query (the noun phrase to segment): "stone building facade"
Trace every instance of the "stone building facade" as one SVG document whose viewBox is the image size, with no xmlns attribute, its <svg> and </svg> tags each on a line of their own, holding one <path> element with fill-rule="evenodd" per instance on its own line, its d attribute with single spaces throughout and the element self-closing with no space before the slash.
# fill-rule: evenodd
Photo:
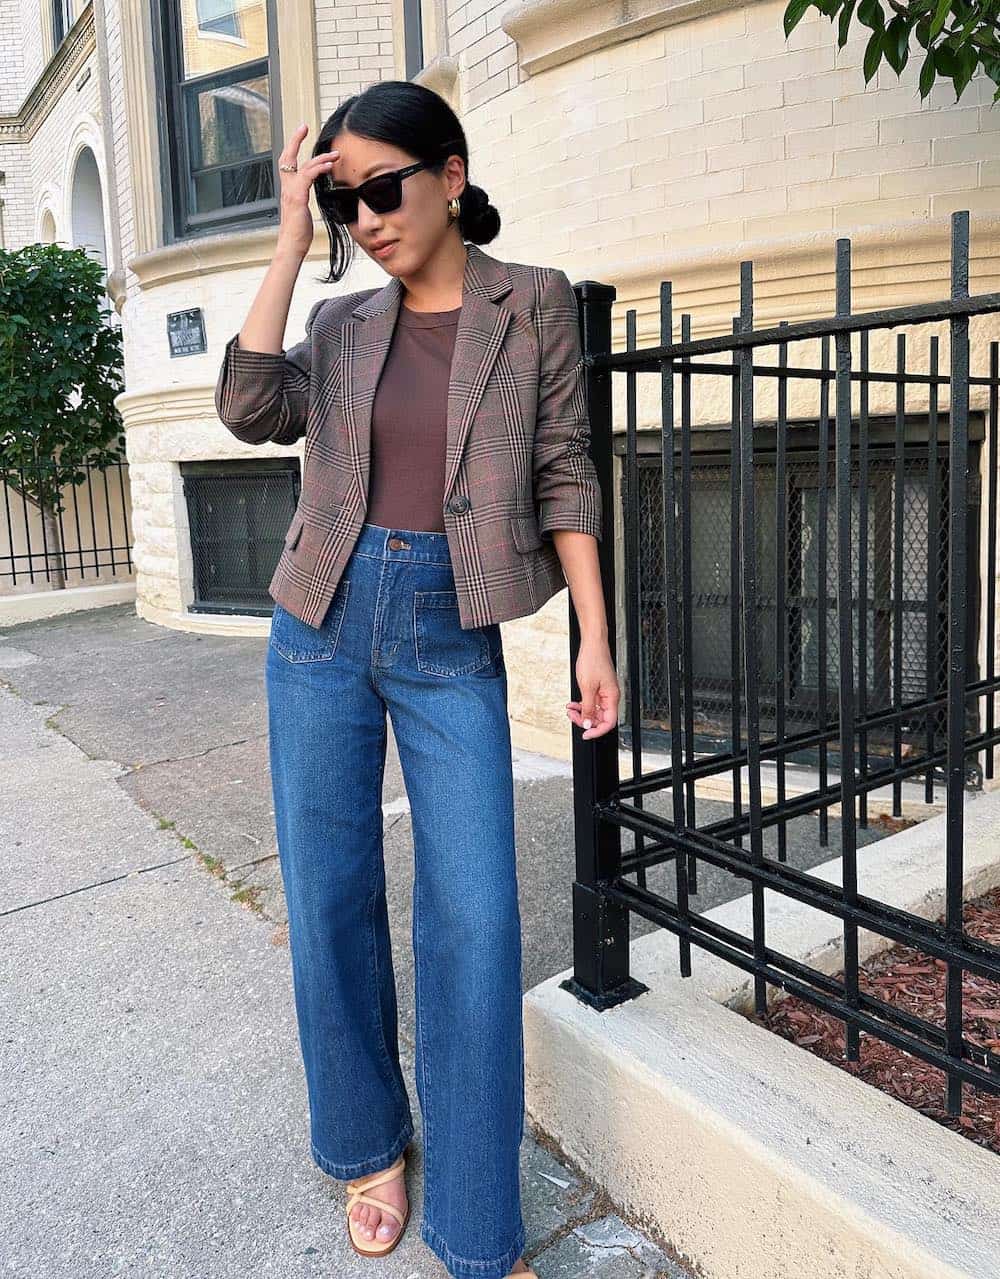
<svg viewBox="0 0 1000 1279">
<path fill-rule="evenodd" d="M 738 308 L 739 262 L 754 260 L 759 324 L 832 313 L 834 240 L 848 234 L 854 243 L 855 311 L 947 296 L 951 212 L 968 208 L 973 222 L 972 291 L 1000 290 L 1000 115 L 985 77 L 974 79 L 959 101 L 941 84 L 921 103 L 914 58 L 900 80 L 885 67 L 867 87 L 860 67 L 866 32 L 859 28 L 842 51 L 828 20 L 807 16 L 785 40 L 782 1 L 612 4 L 601 0 L 384 0 L 346 4 L 338 0 L 0 1 L 0 159 L 4 246 L 45 239 L 99 245 L 125 334 L 127 388 L 118 400 L 128 438 L 137 612 L 157 625 L 209 632 L 265 634 L 267 608 L 244 609 L 232 580 L 266 581 L 279 543 L 234 567 L 212 511 L 251 520 L 255 503 L 285 501 L 301 448 L 244 448 L 217 422 L 212 394 L 224 343 L 240 326 L 274 248 L 278 150 L 299 121 L 309 122 L 311 139 L 342 98 L 381 78 L 416 78 L 448 99 L 462 118 L 470 147 L 470 179 L 487 189 L 504 222 L 488 253 L 563 267 L 571 280 L 594 279 L 615 285 L 615 344 L 622 345 L 624 311 L 636 307 L 639 345 L 657 341 L 659 281 L 672 280 L 675 314 L 691 313 L 693 337 L 727 331 Z M 568 749 L 567 594 L 561 593 L 534 617 L 504 624 L 515 741 L 564 754 Z M 294 296 L 285 345 L 299 341 L 306 312 L 323 291 L 327 238 L 317 213 L 317 234 Z M 186 353 L 170 343 L 192 318 L 204 326 L 205 350 Z M 341 289 L 381 284 L 382 273 L 362 255 Z M 649 384 L 639 397 L 640 422 L 657 422 L 657 390 Z M 725 395 L 702 406 L 705 421 L 726 419 Z"/>
</svg>

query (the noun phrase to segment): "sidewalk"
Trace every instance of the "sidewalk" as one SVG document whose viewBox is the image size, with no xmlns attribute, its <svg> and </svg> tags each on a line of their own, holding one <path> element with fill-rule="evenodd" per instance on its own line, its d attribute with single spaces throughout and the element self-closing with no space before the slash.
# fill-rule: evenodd
<svg viewBox="0 0 1000 1279">
<path fill-rule="evenodd" d="M 5 851 L 0 896 L 0 954 L 6 1002 L 2 1070 L 7 1175 L 0 1184 L 1 1274 L 80 1279 L 126 1275 L 155 1279 L 243 1279 L 247 1275 L 364 1279 L 375 1267 L 356 1257 L 345 1238 L 343 1183 L 325 1176 L 308 1157 L 306 1094 L 297 1043 L 282 895 L 273 841 L 261 639 L 214 638 L 168 631 L 135 618 L 130 603 L 0 630 L 0 845 Z M 683 1279 L 688 1273 L 615 1214 L 614 1205 L 534 1140 L 529 1126 L 521 1149 L 528 1259 L 542 1279 Z M 568 769 L 555 761 L 517 754 L 515 765 L 526 988 L 565 967 L 571 951 L 572 820 Z M 408 1185 L 414 1214 L 403 1244 L 377 1267 L 384 1279 L 444 1279 L 446 1272 L 411 1227 L 421 1214 L 421 1132 L 413 1070 L 413 974 L 409 940 L 412 873 L 408 807 L 391 733 L 384 794 L 386 868 L 399 992 L 401 1049 L 417 1127 Z"/>
</svg>

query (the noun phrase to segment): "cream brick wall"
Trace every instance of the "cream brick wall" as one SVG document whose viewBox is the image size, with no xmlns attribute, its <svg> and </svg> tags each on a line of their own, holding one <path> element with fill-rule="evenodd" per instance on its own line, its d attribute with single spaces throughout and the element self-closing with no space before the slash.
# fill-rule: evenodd
<svg viewBox="0 0 1000 1279">
<path fill-rule="evenodd" d="M 25 72 L 25 52 L 20 38 L 21 22 L 21 5 L 13 0 L 1 0 L 0 5 L 0 65 L 3 69 L 0 78 L 0 114 L 10 114 L 16 111 L 24 96 Z"/>
<path fill-rule="evenodd" d="M 493 7 L 469 23 L 466 6 L 454 11 L 450 39 L 463 71 L 466 126 L 474 140 L 473 165 L 491 172 L 490 188 L 524 255 L 556 252 L 581 265 L 598 247 L 629 241 L 640 252 L 710 245 L 749 249 L 757 238 L 822 230 L 841 233 L 855 226 L 942 215 L 962 206 L 981 212 L 1000 210 L 1000 193 L 994 161 L 1000 161 L 1000 111 L 991 107 L 992 85 L 984 75 L 973 80 L 957 108 L 950 85 L 938 85 L 923 104 L 916 89 L 920 59 L 912 60 L 901 82 L 884 68 L 867 88 L 860 67 L 867 32 L 862 29 L 839 51 L 833 26 L 819 17 L 803 19 L 786 43 L 782 30 L 783 3 L 766 2 L 704 17 L 593 53 L 516 84 L 509 91 L 497 79 L 487 80 L 480 57 L 502 8 Z M 599 205 L 590 233 L 575 234 L 582 186 Z M 495 129 L 499 111 L 510 121 L 509 132 L 490 141 L 477 135 L 481 118 Z M 561 237 L 551 236 L 551 214 L 573 211 Z M 658 177 L 648 182 L 650 164 Z"/>
<path fill-rule="evenodd" d="M 136 251 L 133 189 L 131 179 L 128 127 L 124 99 L 124 77 L 121 13 L 118 3 L 105 6 L 106 52 L 111 113 L 110 130 L 113 151 L 112 162 L 117 203 L 119 246 L 119 260 L 115 265 L 124 272 L 126 296 L 129 302 L 140 293 L 139 280 L 128 265 Z"/>
<path fill-rule="evenodd" d="M 41 5 L 37 0 L 18 0 L 5 6 L 15 13 L 16 28 L 13 34 L 13 43 L 19 47 L 19 58 L 21 65 L 21 87 L 26 90 L 37 80 L 43 70 L 50 51 L 43 33 Z M 19 107 L 23 92 L 12 104 L 13 109 Z"/>
<path fill-rule="evenodd" d="M 335 0 L 318 0 L 315 7 L 318 55 L 319 96 L 322 119 L 327 118 L 344 98 L 359 92 L 373 81 L 394 77 L 392 33 L 392 0 L 377 0 L 367 3 L 345 4 Z"/>
</svg>

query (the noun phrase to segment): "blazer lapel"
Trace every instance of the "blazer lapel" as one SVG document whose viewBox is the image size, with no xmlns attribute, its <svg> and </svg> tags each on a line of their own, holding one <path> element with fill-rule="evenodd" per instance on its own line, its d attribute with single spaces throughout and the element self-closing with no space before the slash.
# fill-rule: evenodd
<svg viewBox="0 0 1000 1279">
<path fill-rule="evenodd" d="M 498 355 L 513 312 L 497 304 L 513 287 L 505 263 L 484 253 L 477 245 L 468 244 L 462 299 L 449 380 L 446 428 L 447 435 L 444 501 L 448 499 L 456 477 L 466 440 L 490 373 Z M 339 369 L 344 418 L 352 451 L 352 468 L 363 507 L 367 506 L 370 469 L 371 424 L 375 394 L 392 339 L 403 292 L 401 281 L 392 276 L 385 286 L 357 305 L 341 329 Z"/>
</svg>

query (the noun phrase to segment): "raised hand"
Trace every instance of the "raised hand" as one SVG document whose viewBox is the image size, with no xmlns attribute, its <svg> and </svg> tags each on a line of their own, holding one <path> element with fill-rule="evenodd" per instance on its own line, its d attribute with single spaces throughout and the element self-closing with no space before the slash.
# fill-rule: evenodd
<svg viewBox="0 0 1000 1279">
<path fill-rule="evenodd" d="M 314 233 L 314 222 L 309 200 L 311 188 L 319 176 L 330 171 L 339 153 L 336 149 L 299 161 L 299 151 L 308 131 L 308 125 L 302 123 L 289 138 L 279 157 L 280 193 L 280 219 L 278 242 L 280 248 L 297 253 L 303 258 L 309 253 Z"/>
</svg>

